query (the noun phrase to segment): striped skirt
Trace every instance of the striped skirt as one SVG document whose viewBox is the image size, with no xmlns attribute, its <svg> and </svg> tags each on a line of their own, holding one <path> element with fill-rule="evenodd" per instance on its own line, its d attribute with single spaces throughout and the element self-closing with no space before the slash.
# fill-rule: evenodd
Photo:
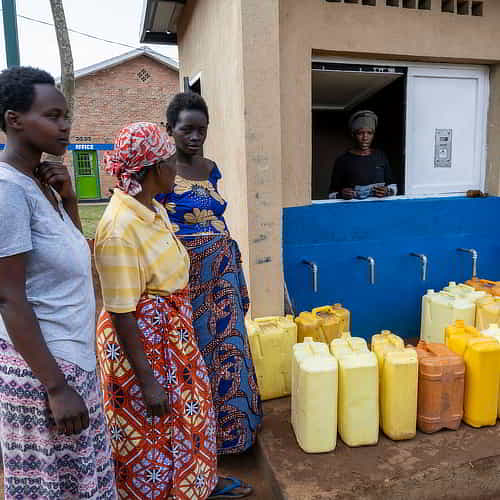
<svg viewBox="0 0 500 500">
<path fill-rule="evenodd" d="M 153 296 L 143 296 L 135 311 L 145 353 L 158 381 L 163 385 L 169 397 L 171 412 L 163 418 L 148 416 L 137 378 L 123 351 L 109 315 L 105 312 L 101 313 L 97 331 L 97 347 L 105 398 L 105 412 L 110 430 L 113 453 L 115 461 L 117 488 L 121 499 L 194 500 L 205 500 L 216 486 L 216 451 L 215 420 L 207 371 L 193 335 L 192 312 L 187 289 L 167 297 Z"/>
<path fill-rule="evenodd" d="M 90 426 L 77 435 L 67 436 L 57 432 L 54 421 L 49 410 L 47 394 L 43 385 L 34 375 L 20 354 L 8 343 L 2 340 L 0 344 L 0 437 L 4 468 L 4 491 L 6 500 L 34 499 L 43 500 L 74 500 L 78 499 L 113 500 L 117 498 L 109 437 L 104 416 L 96 371 L 88 372 L 71 363 L 56 359 L 69 385 L 75 389 L 83 399 L 89 412 Z"/>
</svg>

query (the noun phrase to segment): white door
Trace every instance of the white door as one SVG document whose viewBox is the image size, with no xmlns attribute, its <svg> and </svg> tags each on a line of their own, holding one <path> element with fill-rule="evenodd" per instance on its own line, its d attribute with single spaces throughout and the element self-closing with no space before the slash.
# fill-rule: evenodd
<svg viewBox="0 0 500 500">
<path fill-rule="evenodd" d="M 467 69 L 417 66 L 408 68 L 407 107 L 406 194 L 425 195 L 463 193 L 469 189 L 484 189 L 487 109 L 488 105 L 489 73 L 488 68 Z"/>
</svg>

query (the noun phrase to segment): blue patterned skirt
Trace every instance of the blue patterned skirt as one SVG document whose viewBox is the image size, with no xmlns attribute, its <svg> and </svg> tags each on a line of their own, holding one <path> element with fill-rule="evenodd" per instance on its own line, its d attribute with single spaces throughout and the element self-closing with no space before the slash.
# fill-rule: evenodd
<svg viewBox="0 0 500 500">
<path fill-rule="evenodd" d="M 217 454 L 232 454 L 241 453 L 253 445 L 261 423 L 262 415 L 261 401 L 244 321 L 245 315 L 249 307 L 248 293 L 241 263 L 241 256 L 237 243 L 225 235 L 188 237 L 181 234 L 180 238 L 189 253 L 191 261 L 190 276 L 190 286 L 194 328 L 199 348 L 204 358 L 210 379 L 217 424 Z"/>
</svg>

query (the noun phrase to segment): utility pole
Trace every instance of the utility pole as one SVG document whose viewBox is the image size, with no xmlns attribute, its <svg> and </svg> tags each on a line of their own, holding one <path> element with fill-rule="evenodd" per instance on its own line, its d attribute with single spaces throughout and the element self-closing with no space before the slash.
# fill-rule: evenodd
<svg viewBox="0 0 500 500">
<path fill-rule="evenodd" d="M 16 0 L 2 0 L 4 32 L 7 61 L 7 67 L 20 66 L 19 44 L 18 37 L 16 5 Z"/>
</svg>

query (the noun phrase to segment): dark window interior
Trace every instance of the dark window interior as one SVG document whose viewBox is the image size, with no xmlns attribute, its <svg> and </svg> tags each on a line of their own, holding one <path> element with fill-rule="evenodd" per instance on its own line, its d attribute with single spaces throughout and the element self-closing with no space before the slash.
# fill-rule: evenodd
<svg viewBox="0 0 500 500">
<path fill-rule="evenodd" d="M 312 200 L 327 199 L 335 159 L 351 147 L 352 141 L 347 126 L 348 117 L 355 111 L 363 109 L 369 109 L 375 112 L 379 118 L 379 125 L 375 140 L 374 147 L 381 149 L 386 153 L 390 163 L 394 179 L 398 186 L 398 194 L 404 194 L 405 137 L 406 83 L 406 77 L 401 77 L 370 98 L 349 111 L 313 110 L 312 115 Z"/>
</svg>

